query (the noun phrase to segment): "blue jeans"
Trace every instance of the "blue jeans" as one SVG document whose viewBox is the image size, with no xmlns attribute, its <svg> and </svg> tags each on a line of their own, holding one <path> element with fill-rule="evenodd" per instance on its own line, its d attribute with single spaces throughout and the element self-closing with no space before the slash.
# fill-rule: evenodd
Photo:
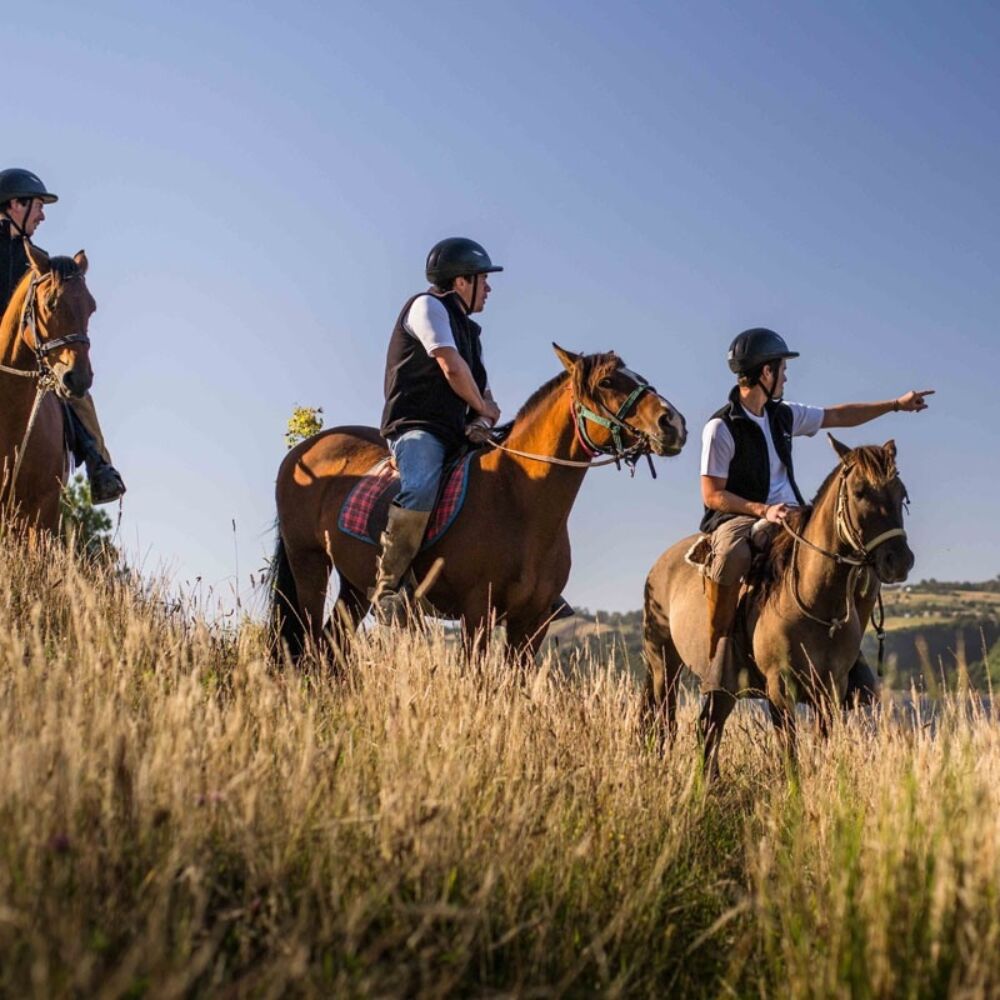
<svg viewBox="0 0 1000 1000">
<path fill-rule="evenodd" d="M 401 490 L 395 501 L 397 505 L 410 510 L 428 512 L 432 510 L 437 497 L 439 483 L 447 450 L 445 445 L 431 432 L 419 429 L 404 432 L 389 439 L 388 446 L 394 458 L 401 480 Z"/>
</svg>

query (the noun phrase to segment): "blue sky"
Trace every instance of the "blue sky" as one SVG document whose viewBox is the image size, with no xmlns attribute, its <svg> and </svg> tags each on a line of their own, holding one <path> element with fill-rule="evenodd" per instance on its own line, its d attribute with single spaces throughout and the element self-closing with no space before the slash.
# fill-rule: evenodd
<svg viewBox="0 0 1000 1000">
<path fill-rule="evenodd" d="M 589 473 L 571 520 L 575 564 L 566 594 L 590 608 L 638 608 L 644 576 L 660 551 L 699 522 L 697 431 L 729 390 L 724 350 L 735 333 L 754 324 L 775 327 L 803 356 L 791 366 L 787 398 L 820 404 L 893 397 L 912 387 L 938 389 L 926 414 L 890 416 L 842 435 L 852 445 L 895 438 L 913 509 L 908 527 L 917 560 L 914 577 L 979 579 L 1000 573 L 994 409 L 998 368 L 1000 205 L 1000 13 L 990 4 L 450 3 L 123 3 L 37 2 L 6 18 L 5 161 L 34 169 L 61 195 L 35 239 L 53 253 L 87 248 L 98 309 L 92 329 L 96 398 L 113 454 L 129 485 L 119 538 L 134 560 L 225 596 L 241 590 L 271 544 L 272 492 L 286 418 L 295 404 L 323 406 L 328 424 L 378 422 L 385 346 L 400 305 L 423 284 L 423 257 L 436 239 L 461 233 L 479 239 L 504 266 L 482 319 L 491 384 L 507 415 L 558 368 L 549 342 L 584 351 L 615 349 L 683 411 L 695 434 L 682 457 L 660 462 L 658 480 L 601 469 Z M 820 437 L 797 443 L 797 476 L 810 494 L 835 459 Z"/>
</svg>

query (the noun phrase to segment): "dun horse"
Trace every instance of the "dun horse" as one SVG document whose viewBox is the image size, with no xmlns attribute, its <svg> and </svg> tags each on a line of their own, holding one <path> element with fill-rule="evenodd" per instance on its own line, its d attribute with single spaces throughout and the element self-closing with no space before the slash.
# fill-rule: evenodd
<svg viewBox="0 0 1000 1000">
<path fill-rule="evenodd" d="M 83 278 L 89 265 L 83 250 L 73 257 L 51 257 L 29 244 L 27 250 L 30 267 L 14 292 L 0 323 L 0 381 L 3 385 L 3 401 L 0 410 L 0 456 L 2 460 L 2 484 L 0 502 L 30 526 L 55 531 L 59 520 L 59 499 L 68 471 L 62 408 L 55 395 L 83 396 L 94 380 L 89 357 L 88 323 L 96 306 Z"/>
<path fill-rule="evenodd" d="M 539 388 L 518 413 L 500 451 L 487 449 L 473 457 L 464 509 L 450 529 L 416 558 L 414 572 L 423 580 L 433 565 L 441 568 L 425 596 L 440 616 L 462 621 L 468 640 L 495 620 L 505 624 L 509 646 L 522 656 L 533 656 L 547 629 L 550 608 L 567 581 L 571 560 L 567 521 L 585 473 L 598 453 L 633 462 L 642 455 L 675 455 L 687 439 L 683 417 L 642 378 L 629 370 L 614 353 L 579 356 L 553 345 L 566 371 Z M 274 563 L 274 627 L 294 657 L 300 653 L 307 634 L 314 642 L 321 638 L 324 603 L 332 568 L 340 574 L 339 615 L 354 629 L 369 609 L 367 594 L 375 579 L 376 549 L 338 530 L 338 514 L 346 496 L 361 476 L 387 455 L 385 443 L 374 428 L 351 426 L 326 430 L 291 450 L 279 468 L 276 491 L 279 537 Z"/>
<path fill-rule="evenodd" d="M 797 700 L 816 706 L 825 733 L 831 705 L 841 701 L 881 584 L 905 580 L 915 561 L 901 524 L 906 492 L 897 472 L 895 443 L 851 449 L 830 437 L 840 461 L 818 492 L 811 514 L 804 511 L 789 516 L 788 530 L 776 536 L 762 578 L 744 613 L 750 653 L 741 679 L 724 690 L 707 691 L 699 723 L 708 774 L 717 775 L 719 740 L 737 694 L 767 697 L 773 722 L 785 734 L 790 752 L 795 753 L 794 707 Z M 709 665 L 707 605 L 699 569 L 686 559 L 698 535 L 680 541 L 660 557 L 647 577 L 644 606 L 644 644 L 648 670 L 646 701 L 648 716 L 660 726 L 661 737 L 668 742 L 674 734 L 678 682 L 683 665 L 704 678 Z"/>
</svg>

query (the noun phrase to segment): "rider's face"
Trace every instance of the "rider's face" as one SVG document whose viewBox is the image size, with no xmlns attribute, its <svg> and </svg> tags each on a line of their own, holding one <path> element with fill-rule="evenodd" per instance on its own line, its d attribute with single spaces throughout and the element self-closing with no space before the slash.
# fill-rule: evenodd
<svg viewBox="0 0 1000 1000">
<path fill-rule="evenodd" d="M 778 363 L 776 367 L 772 365 L 767 367 L 768 375 L 766 376 L 768 389 L 774 397 L 780 399 L 783 394 L 784 387 L 787 381 L 786 362 L 783 358 Z"/>
<path fill-rule="evenodd" d="M 12 200 L 8 206 L 6 212 L 16 225 L 30 237 L 34 234 L 37 227 L 45 219 L 43 202 L 34 198 L 27 200 Z M 16 231 L 13 235 L 19 235 Z"/>
<path fill-rule="evenodd" d="M 471 313 L 482 312 L 491 289 L 486 273 L 469 278 L 461 277 L 455 279 L 454 287 Z"/>
</svg>

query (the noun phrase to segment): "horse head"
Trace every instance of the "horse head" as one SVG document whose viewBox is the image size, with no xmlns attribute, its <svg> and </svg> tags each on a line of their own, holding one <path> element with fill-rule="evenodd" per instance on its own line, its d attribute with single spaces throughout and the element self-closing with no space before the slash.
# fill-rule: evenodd
<svg viewBox="0 0 1000 1000">
<path fill-rule="evenodd" d="M 84 395 L 92 385 L 93 375 L 89 354 L 88 324 L 96 304 L 86 285 L 84 277 L 88 268 L 88 259 L 82 250 L 72 257 L 50 257 L 43 251 L 28 244 L 27 253 L 31 269 L 31 285 L 23 314 L 21 334 L 27 347 L 34 352 L 41 365 L 50 371 L 62 393 L 79 397 Z"/>
<path fill-rule="evenodd" d="M 891 439 L 882 446 L 863 446 L 851 449 L 829 434 L 831 443 L 840 459 L 837 505 L 837 528 L 844 541 L 870 561 L 880 581 L 884 583 L 897 583 L 906 579 L 914 564 L 914 555 L 909 546 L 902 526 L 904 507 L 908 500 L 907 491 L 897 472 L 895 443 Z"/>
<path fill-rule="evenodd" d="M 574 405 L 581 428 L 597 451 L 611 453 L 636 448 L 644 448 L 660 456 L 673 456 L 680 452 L 688 438 L 684 417 L 640 375 L 626 367 L 621 359 L 614 353 L 586 355 L 575 354 L 553 344 L 555 352 L 570 376 Z"/>
</svg>

